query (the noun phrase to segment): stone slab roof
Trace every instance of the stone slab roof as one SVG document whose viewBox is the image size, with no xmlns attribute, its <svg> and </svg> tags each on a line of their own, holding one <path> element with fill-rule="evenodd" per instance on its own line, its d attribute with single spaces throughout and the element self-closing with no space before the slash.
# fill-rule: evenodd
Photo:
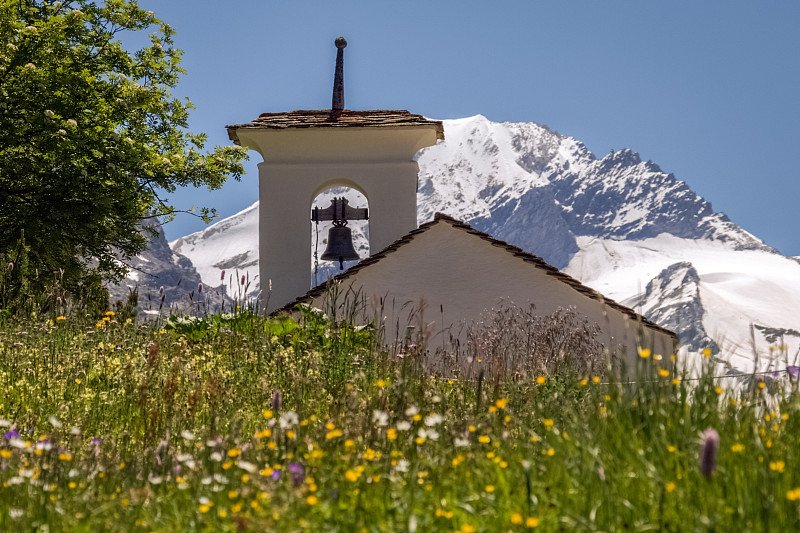
<svg viewBox="0 0 800 533">
<path fill-rule="evenodd" d="M 590 298 L 598 301 L 609 307 L 619 311 L 645 326 L 654 330 L 670 335 L 677 343 L 678 339 L 677 334 L 647 319 L 633 310 L 606 297 L 595 290 L 582 284 L 577 280 L 548 264 L 541 258 L 475 229 L 463 222 L 441 213 L 436 213 L 433 221 L 428 222 L 407 234 L 379 252 L 363 260 L 343 273 L 331 278 L 337 281 L 343 281 L 357 274 L 360 270 L 368 267 L 378 262 L 389 254 L 412 241 L 415 237 L 439 223 L 446 223 L 455 228 L 484 240 L 495 246 L 503 249 L 522 260 L 543 271 L 548 275 Z M 324 294 L 327 289 L 327 283 L 322 283 L 294 301 L 273 312 L 273 315 L 282 312 L 293 312 L 298 303 L 309 303 L 314 299 Z"/>
<path fill-rule="evenodd" d="M 411 113 L 405 110 L 382 110 L 358 111 L 344 110 L 336 113 L 330 110 L 299 110 L 290 112 L 272 113 L 262 113 L 258 118 L 247 124 L 232 125 L 226 126 L 230 138 L 234 143 L 239 144 L 237 129 L 270 129 L 309 128 L 362 127 L 408 127 L 431 126 L 435 127 L 437 139 L 444 140 L 444 130 L 442 122 L 427 119 L 421 115 Z"/>
</svg>

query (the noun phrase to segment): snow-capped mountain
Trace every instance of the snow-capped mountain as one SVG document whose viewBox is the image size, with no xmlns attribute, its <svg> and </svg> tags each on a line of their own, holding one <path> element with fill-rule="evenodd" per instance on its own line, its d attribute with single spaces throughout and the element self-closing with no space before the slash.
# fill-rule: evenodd
<svg viewBox="0 0 800 533">
<path fill-rule="evenodd" d="M 755 351 L 793 356 L 800 350 L 800 320 L 793 311 L 800 308 L 800 261 L 783 256 L 720 214 L 682 182 L 626 148 L 598 159 L 581 142 L 534 123 L 493 123 L 481 116 L 444 121 L 446 140 L 419 153 L 418 221 L 423 224 L 440 211 L 537 255 L 609 297 L 633 307 L 655 321 L 678 332 L 685 346 L 695 351 L 708 347 L 740 368 L 752 368 Z M 240 269 L 257 283 L 258 205 L 253 206 L 208 228 L 170 243 L 173 249 L 191 259 L 205 283 L 216 283 L 221 269 Z M 368 253 L 364 228 L 354 229 L 355 246 L 365 257 Z M 338 191 L 327 191 L 316 200 L 324 208 Z M 320 227 L 319 253 L 323 250 L 327 229 Z M 346 193 L 352 206 L 362 207 L 359 199 Z"/>
</svg>

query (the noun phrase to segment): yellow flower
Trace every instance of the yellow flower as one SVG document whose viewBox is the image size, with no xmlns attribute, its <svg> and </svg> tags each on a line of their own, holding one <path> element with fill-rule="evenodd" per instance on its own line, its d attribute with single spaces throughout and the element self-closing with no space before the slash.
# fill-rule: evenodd
<svg viewBox="0 0 800 533">
<path fill-rule="evenodd" d="M 102 320 L 105 322 L 110 322 L 110 317 L 106 316 L 105 318 L 104 316 Z"/>
<path fill-rule="evenodd" d="M 673 445 L 668 445 L 667 448 L 668 452 L 672 453 L 676 451 L 677 448 Z"/>
<path fill-rule="evenodd" d="M 495 491 L 495 487 L 492 485 L 488 485 L 485 487 L 485 491 L 488 493 L 492 493 Z"/>
<path fill-rule="evenodd" d="M 660 370 L 658 372 L 660 376 L 665 377 L 669 376 L 669 371 L 665 369 L 658 369 Z"/>
<path fill-rule="evenodd" d="M 736 443 L 731 446 L 731 451 L 735 453 L 741 452 L 745 449 L 744 445 L 740 443 Z"/>
<path fill-rule="evenodd" d="M 492 405 L 489 406 L 489 411 L 490 413 L 494 413 L 498 411 L 498 408 L 496 406 Z"/>
<path fill-rule="evenodd" d="M 59 455 L 59 459 L 63 461 L 70 461 L 72 460 L 72 456 L 70 454 L 64 453 L 60 453 Z"/>
<path fill-rule="evenodd" d="M 783 461 L 774 461 L 776 462 L 771 462 L 769 463 L 770 469 L 777 472 L 782 473 L 784 472 L 785 464 Z"/>
<path fill-rule="evenodd" d="M 528 517 L 525 522 L 526 527 L 529 528 L 534 528 L 538 527 L 539 523 L 539 519 L 535 517 Z"/>
<path fill-rule="evenodd" d="M 800 499 L 800 487 L 794 489 L 793 490 L 787 491 L 787 497 L 790 501 L 794 501 Z"/>
<path fill-rule="evenodd" d="M 345 474 L 346 479 L 351 482 L 353 482 L 357 481 L 360 476 L 360 474 L 354 470 L 350 470 L 348 469 Z"/>
<path fill-rule="evenodd" d="M 651 351 L 648 349 L 644 348 L 639 350 L 639 354 L 641 358 L 649 358 L 651 354 Z"/>
<path fill-rule="evenodd" d="M 388 440 L 396 440 L 397 436 L 397 430 L 394 428 L 389 428 L 387 431 L 387 436 Z"/>
<path fill-rule="evenodd" d="M 477 530 L 472 526 L 468 524 L 463 524 L 460 529 L 461 533 L 473 533 Z"/>
<path fill-rule="evenodd" d="M 314 505 L 318 503 L 318 499 L 316 496 L 312 495 L 311 495 L 306 498 L 306 502 L 310 505 Z"/>
<path fill-rule="evenodd" d="M 12 456 L 12 452 L 9 450 L 0 450 L 0 457 L 5 458 L 9 458 Z"/>
<path fill-rule="evenodd" d="M 593 380 L 593 383 L 600 383 L 601 380 L 599 376 L 594 376 L 592 380 Z"/>
<path fill-rule="evenodd" d="M 680 383 L 680 379 L 676 378 L 675 377 L 672 381 L 673 386 L 674 385 L 678 385 Z"/>
<path fill-rule="evenodd" d="M 759 388 L 762 389 L 766 387 L 766 383 L 762 381 L 758 383 Z"/>
<path fill-rule="evenodd" d="M 484 443 L 485 444 L 490 442 L 490 437 L 486 435 L 480 435 L 478 439 L 480 443 Z"/>
<path fill-rule="evenodd" d="M 549 428 L 553 426 L 554 424 L 554 420 L 552 419 L 543 419 L 542 421 L 546 428 Z"/>
<path fill-rule="evenodd" d="M 516 513 L 512 514 L 511 519 L 512 524 L 522 524 L 523 522 L 523 516 L 519 513 Z"/>
<path fill-rule="evenodd" d="M 218 513 L 219 517 L 223 518 L 227 517 L 227 511 L 223 509 L 222 509 L 218 511 Z"/>
<path fill-rule="evenodd" d="M 583 378 L 582 380 L 581 378 L 580 385 L 582 386 L 586 386 L 588 382 L 588 380 L 587 378 Z M 521 519 L 521 515 L 514 515 L 516 516 L 520 516 L 520 521 Z"/>
<path fill-rule="evenodd" d="M 471 432 L 475 432 L 476 430 L 476 426 L 472 425 L 471 424 L 468 428 L 469 431 Z"/>
<path fill-rule="evenodd" d="M 715 392 L 718 394 L 722 394 L 723 392 L 723 388 L 719 386 L 716 386 L 715 388 Z"/>
<path fill-rule="evenodd" d="M 336 429 L 326 433 L 326 440 L 330 440 L 334 438 L 340 437 L 343 435 L 342 434 L 341 430 Z"/>
<path fill-rule="evenodd" d="M 241 454 L 241 451 L 238 449 L 233 448 L 235 449 L 229 449 L 227 453 L 229 457 L 234 458 L 232 457 L 236 457 Z"/>
<path fill-rule="evenodd" d="M 549 448 L 546 452 L 547 455 L 549 456 L 553 456 L 555 452 L 553 448 Z"/>
<path fill-rule="evenodd" d="M 211 508 L 210 504 L 201 504 L 199 507 L 199 511 L 202 513 L 207 513 L 210 509 Z"/>
<path fill-rule="evenodd" d="M 380 380 L 377 380 L 376 385 L 380 388 L 382 388 L 386 386 L 387 384 L 387 382 L 382 379 L 378 379 Z"/>
<path fill-rule="evenodd" d="M 108 311 L 104 314 L 109 317 L 111 316 L 115 316 L 115 312 L 112 311 Z"/>
<path fill-rule="evenodd" d="M 546 382 L 546 378 L 544 376 L 540 376 L 536 378 L 537 385 L 538 384 L 543 384 Z"/>
<path fill-rule="evenodd" d="M 496 401 L 495 404 L 497 408 L 501 409 L 505 408 L 508 403 L 509 400 L 507 398 L 503 398 Z"/>
<path fill-rule="evenodd" d="M 676 486 L 677 485 L 673 482 L 669 482 L 666 484 L 666 488 L 667 492 L 671 492 L 675 490 Z"/>
<path fill-rule="evenodd" d="M 707 348 L 704 348 L 702 352 L 704 357 L 708 359 L 711 355 L 711 349 Z"/>
<path fill-rule="evenodd" d="M 56 319 L 56 321 L 64 320 L 67 318 L 64 316 L 58 316 Z"/>
<path fill-rule="evenodd" d="M 262 413 L 265 418 L 271 418 L 273 417 L 273 413 L 271 410 L 265 409 Z"/>
<path fill-rule="evenodd" d="M 421 444 L 425 442 L 425 437 L 420 436 L 416 438 L 415 441 L 417 444 Z"/>
</svg>

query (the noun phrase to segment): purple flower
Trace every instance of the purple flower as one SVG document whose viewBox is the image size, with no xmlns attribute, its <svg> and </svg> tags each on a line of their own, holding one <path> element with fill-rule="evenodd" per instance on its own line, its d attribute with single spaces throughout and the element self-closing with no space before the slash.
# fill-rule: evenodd
<svg viewBox="0 0 800 533">
<path fill-rule="evenodd" d="M 796 378 L 800 377 L 800 367 L 796 366 L 791 366 L 787 367 L 787 372 L 792 376 Z"/>
<path fill-rule="evenodd" d="M 245 275 L 242 275 L 241 278 L 241 283 L 240 283 L 241 285 L 245 285 Z"/>
<path fill-rule="evenodd" d="M 221 272 L 220 280 L 222 280 L 224 281 L 226 271 L 223 269 Z"/>
<path fill-rule="evenodd" d="M 6 440 L 10 440 L 15 438 L 19 438 L 19 431 L 13 429 L 4 434 L 3 438 Z"/>
<path fill-rule="evenodd" d="M 290 463 L 288 466 L 289 471 L 292 473 L 292 479 L 295 485 L 299 484 L 303 481 L 304 477 L 304 468 L 302 464 L 298 463 Z"/>
<path fill-rule="evenodd" d="M 718 432 L 714 429 L 709 427 L 701 435 L 702 445 L 700 455 L 700 465 L 701 473 L 709 480 L 715 468 L 716 462 L 716 454 L 720 441 Z"/>
<path fill-rule="evenodd" d="M 282 406 L 282 394 L 279 389 L 275 389 L 273 392 L 271 404 L 271 409 L 275 411 L 279 411 Z"/>
<path fill-rule="evenodd" d="M 92 444 L 100 444 L 103 442 L 102 439 L 98 438 L 92 438 L 91 441 Z"/>
<path fill-rule="evenodd" d="M 271 478 L 275 480 L 276 480 L 280 479 L 281 473 L 282 472 L 278 469 L 274 469 L 271 475 Z"/>
</svg>

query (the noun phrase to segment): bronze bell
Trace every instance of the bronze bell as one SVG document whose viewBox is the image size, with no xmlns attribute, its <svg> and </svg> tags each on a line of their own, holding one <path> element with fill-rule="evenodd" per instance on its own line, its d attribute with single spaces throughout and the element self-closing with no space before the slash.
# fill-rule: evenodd
<svg viewBox="0 0 800 533">
<path fill-rule="evenodd" d="M 339 261 L 341 271 L 342 270 L 344 261 L 359 260 L 359 255 L 353 247 L 351 229 L 343 225 L 334 225 L 329 231 L 327 246 L 324 252 L 321 256 L 321 260 L 334 261 Z"/>
</svg>

